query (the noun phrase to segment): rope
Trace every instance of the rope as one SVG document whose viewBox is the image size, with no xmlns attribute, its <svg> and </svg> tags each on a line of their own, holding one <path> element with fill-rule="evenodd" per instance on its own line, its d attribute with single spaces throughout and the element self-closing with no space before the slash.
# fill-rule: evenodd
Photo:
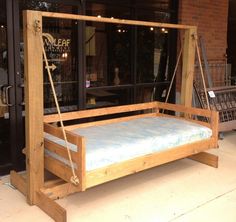
<svg viewBox="0 0 236 222">
<path fill-rule="evenodd" d="M 78 185 L 79 183 L 79 179 L 75 173 L 74 166 L 73 168 L 73 163 L 71 155 L 71 152 L 69 148 L 67 137 L 65 130 L 64 124 L 62 118 L 60 109 L 56 93 L 55 88 L 52 77 L 51 71 L 49 66 L 47 57 L 44 46 L 43 40 L 43 36 L 40 36 L 40 40 L 43 53 L 43 55 L 45 62 L 47 71 L 50 84 L 52 90 L 55 103 L 61 126 L 61 127 L 63 134 L 63 138 L 64 138 L 67 151 L 68 156 L 71 169 L 72 173 L 72 177 L 70 179 L 71 183 L 75 184 L 73 185 Z"/>
<path fill-rule="evenodd" d="M 175 78 L 179 64 L 183 49 L 183 45 L 182 45 L 178 56 L 176 64 L 173 75 L 171 81 L 168 91 L 165 101 L 166 104 L 169 98 L 170 92 Z"/>
<path fill-rule="evenodd" d="M 201 74 L 202 81 L 203 83 L 204 91 L 206 98 L 207 106 L 210 111 L 210 109 L 209 100 L 207 95 L 206 84 L 205 82 L 203 70 L 201 61 L 200 52 L 199 50 L 197 38 L 196 39 L 195 43 L 196 45 L 197 55 L 199 63 Z M 177 72 L 177 70 L 181 56 L 183 49 L 183 44 L 180 51 L 180 52 L 178 56 L 177 62 L 175 68 L 174 73 L 172 77 L 172 78 L 168 91 L 166 98 L 165 103 L 167 103 L 173 83 L 175 77 Z"/>
<path fill-rule="evenodd" d="M 198 39 L 197 37 L 195 42 L 196 46 L 197 54 L 200 70 L 201 76 L 203 84 L 204 91 L 206 99 L 207 105 L 208 110 L 210 110 L 210 106 L 208 97 L 207 93 L 205 80 L 204 75 L 202 64 L 201 59 L 199 48 L 198 43 Z"/>
</svg>

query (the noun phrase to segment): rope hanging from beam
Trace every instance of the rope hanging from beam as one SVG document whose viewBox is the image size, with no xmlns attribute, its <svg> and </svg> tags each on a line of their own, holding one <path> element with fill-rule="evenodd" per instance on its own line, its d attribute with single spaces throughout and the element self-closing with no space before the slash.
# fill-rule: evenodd
<svg viewBox="0 0 236 222">
<path fill-rule="evenodd" d="M 69 160 L 70 168 L 71 168 L 72 176 L 70 180 L 72 184 L 76 185 L 76 187 L 79 183 L 80 182 L 78 177 L 75 173 L 75 172 L 71 155 L 71 153 L 68 142 L 67 137 L 65 130 L 64 124 L 62 118 L 60 108 L 57 97 L 54 84 L 52 77 L 52 74 L 49 65 L 46 53 L 44 46 L 43 39 L 43 35 L 39 36 L 42 50 L 44 59 L 45 61 L 47 72 L 50 84 L 52 90 L 53 96 L 60 122 L 64 140 L 65 141 L 65 145 L 66 147 Z M 41 28 L 38 21 L 35 22 L 35 27 L 36 33 L 38 33 L 37 30 Z"/>
<path fill-rule="evenodd" d="M 204 72 L 203 71 L 201 59 L 200 52 L 197 39 L 198 40 L 197 36 L 194 35 L 193 38 L 195 38 L 196 42 L 195 40 L 195 45 L 197 53 L 197 56 L 200 68 L 202 81 L 203 83 L 204 93 L 206 98 L 207 106 L 208 110 L 210 110 L 210 106 L 208 97 L 207 93 L 205 80 L 204 76 Z M 178 56 L 176 65 L 174 71 L 171 81 L 168 91 L 165 101 L 166 104 L 169 98 L 170 92 L 172 88 L 173 84 L 177 71 L 179 64 L 183 49 L 183 47 L 182 45 Z"/>
</svg>

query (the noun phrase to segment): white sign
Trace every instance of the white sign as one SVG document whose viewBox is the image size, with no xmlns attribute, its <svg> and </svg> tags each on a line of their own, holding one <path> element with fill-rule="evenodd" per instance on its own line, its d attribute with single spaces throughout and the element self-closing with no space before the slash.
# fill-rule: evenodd
<svg viewBox="0 0 236 222">
<path fill-rule="evenodd" d="M 48 66 L 48 68 L 52 70 L 53 71 L 57 68 L 52 62 L 52 65 Z M 45 65 L 45 69 L 47 69 L 47 65 L 46 67 Z"/>
<path fill-rule="evenodd" d="M 216 97 L 214 91 L 209 91 L 208 93 L 211 98 L 215 98 Z"/>
</svg>

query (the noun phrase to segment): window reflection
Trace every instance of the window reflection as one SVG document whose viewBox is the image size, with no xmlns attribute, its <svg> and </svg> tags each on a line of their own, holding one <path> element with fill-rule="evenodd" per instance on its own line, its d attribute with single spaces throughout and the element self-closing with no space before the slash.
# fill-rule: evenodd
<svg viewBox="0 0 236 222">
<path fill-rule="evenodd" d="M 86 73 L 87 87 L 109 86 L 114 85 L 120 85 L 127 84 L 131 83 L 131 58 L 130 54 L 131 50 L 131 27 L 123 25 L 90 22 L 86 22 L 86 27 Z M 99 17 L 122 18 L 130 18 L 130 9 L 123 7 L 116 7 L 108 5 L 98 4 L 93 3 L 87 4 L 86 13 L 87 15 L 91 15 Z"/>
<path fill-rule="evenodd" d="M 0 17 L 0 119 L 3 118 L 6 113 L 8 113 L 8 106 L 6 105 L 7 101 L 6 88 L 8 85 L 8 68 L 7 41 L 7 32 L 6 19 L 7 21 L 6 14 L 6 6 L 4 3 L 0 5 L 1 6 L 0 9 L 1 16 Z"/>
<path fill-rule="evenodd" d="M 78 101 L 78 36 L 78 25 L 75 21 L 69 20 L 47 18 L 43 18 L 43 36 L 44 46 L 48 58 L 57 95 L 59 103 L 63 112 L 77 109 Z M 20 3 L 20 9 L 21 39 L 20 48 L 22 75 L 22 83 L 23 81 L 24 66 L 23 49 L 23 27 L 22 14 L 23 10 L 28 9 L 57 12 L 70 13 L 78 13 L 78 6 L 73 6 L 47 1 L 22 0 Z M 56 112 L 55 105 L 50 85 L 48 79 L 47 71 L 44 64 L 44 101 L 45 113 L 51 113 Z"/>
<path fill-rule="evenodd" d="M 0 4 L 0 172 L 2 166 L 4 170 L 4 165 L 9 163 L 11 158 L 10 145 L 9 143 L 10 139 L 10 128 L 9 113 L 9 109 L 7 105 L 8 96 L 6 92 L 6 88 L 9 86 L 8 79 L 8 56 L 7 49 L 8 51 L 7 44 L 7 24 L 6 5 L 6 1 L 1 1 Z"/>
<path fill-rule="evenodd" d="M 103 89 L 91 89 L 87 91 L 87 95 L 86 108 L 90 109 L 91 108 L 95 108 L 112 106 L 129 104 L 130 102 L 131 95 L 131 91 L 128 87 L 127 89 L 109 89 L 111 90 Z"/>
<path fill-rule="evenodd" d="M 144 86 L 140 87 L 137 88 L 136 101 L 136 103 L 149 102 L 155 101 L 156 100 L 164 102 L 167 95 L 168 87 L 168 85 L 166 84 L 162 84 L 158 85 L 145 87 Z"/>
<path fill-rule="evenodd" d="M 89 92 L 95 87 L 99 89 L 100 86 L 104 90 L 110 87 L 129 87 L 132 102 L 138 101 L 141 102 L 150 101 L 154 98 L 161 100 L 163 92 L 169 77 L 169 57 L 168 52 L 169 30 L 160 28 L 139 26 L 128 26 L 128 25 L 87 22 L 86 25 L 86 71 L 87 107 L 94 101 Z M 170 12 L 168 12 L 170 5 L 169 0 L 161 1 L 156 1 L 148 0 L 144 2 L 136 0 L 116 3 L 108 1 L 103 1 L 103 4 L 94 3 L 94 1 L 89 1 L 86 5 L 86 14 L 101 17 L 141 20 L 163 22 L 170 22 Z M 107 98 L 105 105 L 114 105 L 117 103 L 109 103 Z M 151 86 L 145 87 L 145 84 L 154 84 Z M 137 97 L 133 98 L 136 92 Z"/>
<path fill-rule="evenodd" d="M 58 100 L 60 105 L 63 107 L 68 106 L 68 112 L 72 108 L 69 106 L 77 105 L 78 101 L 77 99 L 78 93 L 77 94 L 78 83 L 76 63 L 77 47 L 77 41 L 75 40 L 77 37 L 77 28 L 74 22 L 70 20 L 48 19 L 44 21 L 43 37 L 44 43 L 44 47 L 46 51 L 47 57 L 49 61 L 49 65 L 53 74 L 53 79 Z M 55 106 L 50 85 L 49 83 L 47 71 L 48 70 L 44 69 L 44 82 L 45 108 L 52 108 Z"/>
<path fill-rule="evenodd" d="M 168 66 L 167 44 L 168 40 L 168 30 L 164 29 L 157 28 L 151 27 L 139 27 L 137 33 L 138 31 L 138 37 L 137 60 L 137 83 L 146 83 L 166 81 L 167 80 Z"/>
</svg>

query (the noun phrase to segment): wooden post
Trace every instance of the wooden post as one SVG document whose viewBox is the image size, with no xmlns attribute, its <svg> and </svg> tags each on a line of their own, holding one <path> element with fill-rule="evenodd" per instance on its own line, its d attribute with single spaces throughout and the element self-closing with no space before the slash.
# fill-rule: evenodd
<svg viewBox="0 0 236 222">
<path fill-rule="evenodd" d="M 26 162 L 27 178 L 26 176 L 27 191 L 26 196 L 29 204 L 36 204 L 37 192 L 43 187 L 44 179 L 44 161 L 43 138 L 43 68 L 42 51 L 40 42 L 40 38 L 42 30 L 42 17 L 41 12 L 27 11 L 23 11 L 24 51 L 24 57 L 25 79 L 25 99 L 26 105 L 25 109 L 26 115 L 25 121 L 26 137 Z M 35 25 L 37 21 L 41 28 L 36 31 Z"/>
<path fill-rule="evenodd" d="M 195 45 L 197 29 L 196 27 L 193 27 L 185 30 L 184 43 L 183 59 L 182 74 L 181 96 L 181 104 L 187 106 L 191 107 L 192 105 L 192 101 L 193 83 L 194 69 L 195 57 L 195 53 L 196 49 Z"/>
</svg>

